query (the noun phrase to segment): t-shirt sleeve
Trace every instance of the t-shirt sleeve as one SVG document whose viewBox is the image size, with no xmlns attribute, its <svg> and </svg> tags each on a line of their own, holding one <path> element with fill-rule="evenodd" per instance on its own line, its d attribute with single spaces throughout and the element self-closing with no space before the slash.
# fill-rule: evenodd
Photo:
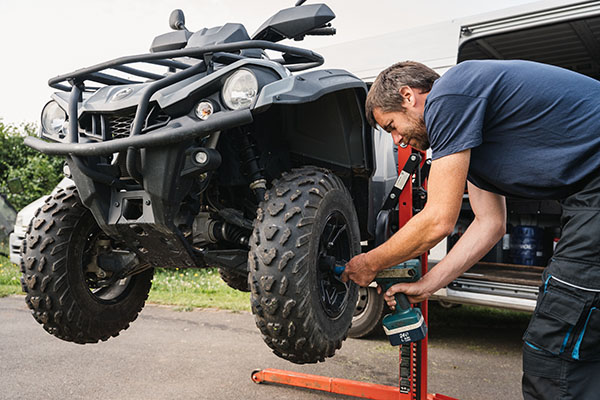
<svg viewBox="0 0 600 400">
<path fill-rule="evenodd" d="M 482 142 L 482 131 L 487 103 L 486 98 L 461 95 L 445 95 L 436 98 L 432 101 L 427 103 L 425 110 L 425 121 L 432 151 L 432 159 L 436 159 L 468 149 L 479 146 Z"/>
</svg>

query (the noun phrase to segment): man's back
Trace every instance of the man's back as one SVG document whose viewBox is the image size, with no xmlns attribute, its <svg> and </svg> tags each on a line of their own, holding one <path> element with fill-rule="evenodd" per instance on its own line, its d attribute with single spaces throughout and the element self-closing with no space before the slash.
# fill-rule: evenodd
<svg viewBox="0 0 600 400">
<path fill-rule="evenodd" d="M 468 61 L 455 66 L 436 82 L 428 96 L 424 116 L 433 152 L 433 159 L 471 148 L 470 180 L 481 188 L 502 194 L 530 198 L 563 198 L 574 191 L 590 176 L 600 170 L 600 82 L 588 77 L 556 67 L 524 61 Z"/>
</svg>

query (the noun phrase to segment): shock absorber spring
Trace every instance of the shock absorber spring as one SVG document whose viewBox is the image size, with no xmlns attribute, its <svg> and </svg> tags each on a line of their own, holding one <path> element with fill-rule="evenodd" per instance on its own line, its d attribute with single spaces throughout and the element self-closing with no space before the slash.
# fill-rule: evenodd
<svg viewBox="0 0 600 400">
<path fill-rule="evenodd" d="M 259 164 L 259 158 L 256 150 L 256 146 L 251 138 L 251 132 L 246 131 L 241 133 L 240 138 L 241 149 L 240 158 L 242 162 L 244 171 L 246 171 L 250 181 L 249 187 L 254 193 L 259 203 L 264 199 L 264 195 L 266 191 L 266 180 L 263 174 L 263 170 Z"/>
<path fill-rule="evenodd" d="M 248 247 L 249 238 L 249 234 L 241 229 L 241 228 L 226 222 L 217 222 L 212 224 L 211 225 L 211 229 L 209 235 L 214 242 L 223 240 L 243 246 Z"/>
</svg>

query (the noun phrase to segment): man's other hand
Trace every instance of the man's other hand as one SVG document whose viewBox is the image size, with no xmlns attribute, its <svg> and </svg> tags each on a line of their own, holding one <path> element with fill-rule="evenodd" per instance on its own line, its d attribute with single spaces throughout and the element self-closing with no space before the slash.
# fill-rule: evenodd
<svg viewBox="0 0 600 400">
<path fill-rule="evenodd" d="M 392 286 L 386 291 L 384 293 L 384 299 L 388 305 L 392 310 L 396 307 L 396 303 L 394 295 L 397 293 L 404 293 L 407 297 L 410 303 L 419 303 L 425 301 L 433 294 L 433 290 L 427 286 L 426 282 L 422 279 L 412 283 L 399 283 Z M 381 286 L 378 286 L 378 293 L 382 292 Z"/>
</svg>

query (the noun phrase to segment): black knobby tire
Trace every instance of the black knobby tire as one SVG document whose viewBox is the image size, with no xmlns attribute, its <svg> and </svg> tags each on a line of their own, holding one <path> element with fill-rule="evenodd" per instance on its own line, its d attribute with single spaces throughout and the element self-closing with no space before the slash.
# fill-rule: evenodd
<svg viewBox="0 0 600 400">
<path fill-rule="evenodd" d="M 248 279 L 248 274 L 244 275 L 233 272 L 231 272 L 226 269 L 222 268 L 218 268 L 218 271 L 221 278 L 228 286 L 234 289 L 245 292 L 249 292 L 250 290 Z"/>
<path fill-rule="evenodd" d="M 84 270 L 90 261 L 91 248 L 102 233 L 89 210 L 81 204 L 75 186 L 60 190 L 49 198 L 37 212 L 29 227 L 22 249 L 21 270 L 23 274 L 21 280 L 22 287 L 26 294 L 26 302 L 35 318 L 48 332 L 61 339 L 81 344 L 98 342 L 117 335 L 134 321 L 143 307 L 151 286 L 154 269 L 149 269 L 108 286 L 94 288 Z"/>
<path fill-rule="evenodd" d="M 353 318 L 352 325 L 347 335 L 352 338 L 361 338 L 369 336 L 376 332 L 383 332 L 382 325 L 382 319 L 387 310 L 383 296 L 377 293 L 377 289 L 373 287 L 368 287 L 364 288 L 359 288 L 358 298 L 356 307 Z"/>
<path fill-rule="evenodd" d="M 343 263 L 360 252 L 360 235 L 358 221 L 351 197 L 341 180 L 329 171 L 313 167 L 304 167 L 285 174 L 275 182 L 259 206 L 249 254 L 251 304 L 256 323 L 263 335 L 263 339 L 276 355 L 295 363 L 315 363 L 332 356 L 346 338 L 352 320 L 357 294 L 357 286 L 352 283 L 342 283 L 331 267 L 323 267 L 324 256 L 335 259 L 337 263 Z"/>
</svg>

